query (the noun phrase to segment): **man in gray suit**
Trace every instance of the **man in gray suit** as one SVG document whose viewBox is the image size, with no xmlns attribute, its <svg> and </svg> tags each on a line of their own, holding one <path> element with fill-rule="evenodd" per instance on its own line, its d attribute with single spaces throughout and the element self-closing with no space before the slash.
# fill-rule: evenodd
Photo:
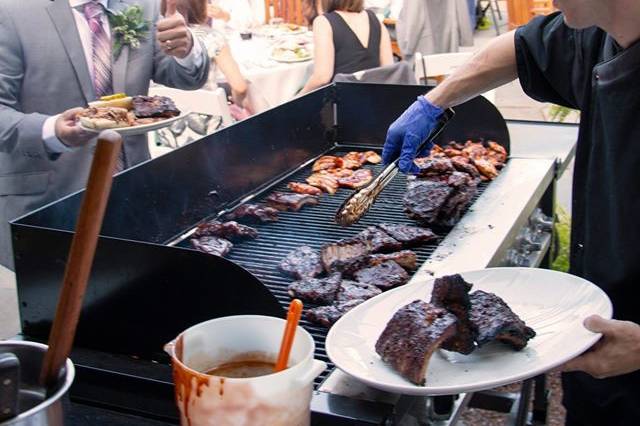
<svg viewBox="0 0 640 426">
<path fill-rule="evenodd" d="M 164 85 L 184 89 L 197 89 L 207 81 L 209 62 L 205 48 L 193 37 L 181 15 L 175 11 L 175 0 L 168 0 L 167 17 L 161 18 L 159 14 L 160 1 L 154 0 L 0 0 L 0 221 L 0 263 L 13 269 L 9 221 L 27 212 L 82 188 L 86 182 L 95 145 L 95 137 L 77 127 L 75 120 L 79 108 L 103 95 L 122 92 L 131 95 L 147 94 L 151 80 Z M 139 5 L 150 29 L 138 46 L 125 45 L 116 58 L 112 46 L 115 38 L 108 17 L 132 6 Z M 125 139 L 122 159 L 126 168 L 150 158 L 145 135 Z"/>
</svg>

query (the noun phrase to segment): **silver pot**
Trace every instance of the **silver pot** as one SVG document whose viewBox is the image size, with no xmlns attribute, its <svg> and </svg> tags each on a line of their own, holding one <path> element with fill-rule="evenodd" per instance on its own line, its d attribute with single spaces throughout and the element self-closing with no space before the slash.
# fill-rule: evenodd
<svg viewBox="0 0 640 426">
<path fill-rule="evenodd" d="M 46 389 L 38 384 L 42 362 L 48 346 L 39 343 L 23 341 L 0 341 L 0 354 L 13 354 L 18 358 L 20 366 L 20 378 L 18 390 L 18 415 L 3 422 L 0 421 L 0 426 L 62 426 L 64 422 L 62 399 L 68 391 L 74 379 L 75 371 L 72 361 L 68 359 L 55 384 Z"/>
</svg>

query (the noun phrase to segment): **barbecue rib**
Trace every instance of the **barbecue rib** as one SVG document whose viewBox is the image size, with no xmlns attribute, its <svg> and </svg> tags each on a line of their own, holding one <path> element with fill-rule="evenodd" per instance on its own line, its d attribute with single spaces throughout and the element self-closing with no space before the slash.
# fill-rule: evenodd
<svg viewBox="0 0 640 426">
<path fill-rule="evenodd" d="M 476 348 L 474 343 L 477 333 L 476 329 L 469 320 L 470 301 L 469 298 L 469 292 L 473 285 L 468 283 L 458 274 L 453 275 L 444 276 L 435 280 L 431 296 L 431 304 L 445 309 L 457 317 L 456 333 L 442 344 L 442 348 L 447 350 L 461 353 L 466 355 L 471 353 Z"/>
<path fill-rule="evenodd" d="M 337 190 L 339 186 L 338 183 L 338 178 L 328 173 L 315 173 L 305 179 L 308 184 L 318 188 L 325 192 L 330 194 L 334 194 Z"/>
<path fill-rule="evenodd" d="M 315 173 L 321 170 L 337 168 L 342 168 L 344 163 L 342 159 L 338 157 L 334 156 L 323 156 L 314 162 L 311 170 Z"/>
<path fill-rule="evenodd" d="M 255 222 L 260 222 L 264 223 L 278 221 L 278 210 L 271 207 L 262 206 L 255 204 L 244 204 L 235 209 L 234 211 L 226 215 L 226 219 L 234 220 L 243 219 Z"/>
<path fill-rule="evenodd" d="M 417 266 L 417 256 L 412 250 L 403 250 L 398 252 L 387 254 L 377 254 L 365 255 L 346 260 L 347 261 L 335 261 L 331 266 L 330 271 L 337 271 L 341 272 L 347 277 L 352 277 L 358 270 L 369 267 L 378 265 L 390 260 L 394 261 L 406 270 L 415 270 Z"/>
<path fill-rule="evenodd" d="M 336 294 L 336 303 L 340 303 L 355 300 L 366 300 L 383 293 L 380 289 L 372 285 L 348 280 L 343 280 Z"/>
<path fill-rule="evenodd" d="M 325 271 L 329 273 L 340 270 L 334 267 L 336 263 L 340 265 L 344 263 L 368 254 L 367 246 L 359 240 L 353 238 L 336 241 L 335 243 L 324 244 L 321 250 L 321 258 Z"/>
<path fill-rule="evenodd" d="M 298 211 L 303 207 L 307 205 L 317 205 L 319 201 L 317 197 L 311 195 L 294 193 L 274 192 L 265 199 L 265 201 L 269 206 L 282 211 Z"/>
<path fill-rule="evenodd" d="M 309 321 L 322 325 L 328 328 L 332 326 L 335 322 L 350 310 L 365 301 L 363 300 L 351 300 L 349 301 L 328 306 L 322 306 L 310 309 L 306 312 L 306 316 Z"/>
<path fill-rule="evenodd" d="M 348 153 L 342 157 L 345 160 L 350 160 L 357 161 L 360 165 L 364 165 L 366 163 L 376 164 L 381 163 L 382 159 L 375 151 L 357 152 L 353 151 Z"/>
<path fill-rule="evenodd" d="M 211 236 L 205 236 L 198 239 L 191 239 L 190 241 L 193 247 L 199 250 L 209 254 L 217 255 L 222 257 L 229 253 L 233 245 L 230 241 L 220 238 Z"/>
<path fill-rule="evenodd" d="M 312 278 L 322 273 L 323 269 L 319 254 L 309 246 L 301 246 L 288 254 L 279 264 L 279 269 L 283 272 L 297 279 L 301 279 Z"/>
<path fill-rule="evenodd" d="M 134 96 L 132 101 L 134 114 L 139 118 L 168 118 L 180 115 L 180 110 L 176 108 L 175 104 L 170 98 L 162 96 Z"/>
<path fill-rule="evenodd" d="M 409 276 L 403 268 L 394 261 L 387 261 L 380 264 L 359 270 L 354 273 L 354 277 L 358 282 L 376 286 L 382 290 L 386 290 L 406 284 L 409 280 Z"/>
<path fill-rule="evenodd" d="M 193 237 L 198 238 L 208 236 L 212 236 L 222 238 L 228 240 L 254 239 L 258 237 L 258 231 L 254 228 L 240 224 L 234 221 L 222 222 L 214 220 L 198 225 Z"/>
<path fill-rule="evenodd" d="M 402 244 L 390 236 L 381 229 L 374 226 L 369 226 L 355 237 L 359 240 L 366 246 L 368 253 L 387 252 L 394 252 L 402 248 Z"/>
<path fill-rule="evenodd" d="M 293 298 L 299 298 L 306 302 L 322 305 L 327 305 L 333 303 L 336 298 L 336 294 L 342 282 L 340 273 L 335 273 L 326 278 L 321 279 L 313 278 L 308 278 L 291 283 L 288 288 L 289 295 Z"/>
<path fill-rule="evenodd" d="M 376 343 L 375 348 L 381 358 L 404 377 L 416 385 L 424 386 L 426 378 L 427 367 L 431 356 L 441 343 L 449 338 L 456 332 L 456 317 L 444 309 L 433 306 L 421 300 L 416 300 L 397 311 L 388 323 Z"/>
<path fill-rule="evenodd" d="M 422 245 L 437 238 L 437 237 L 430 229 L 407 225 L 382 223 L 377 226 L 390 236 L 401 243 L 406 247 L 417 246 Z"/>
<path fill-rule="evenodd" d="M 321 195 L 322 191 L 321 189 L 311 185 L 297 182 L 288 182 L 288 188 L 292 191 L 301 194 L 317 195 Z"/>
<path fill-rule="evenodd" d="M 479 347 L 484 345 L 489 342 L 496 340 L 509 345 L 516 350 L 521 350 L 526 346 L 528 341 L 536 335 L 535 331 L 526 325 L 510 308 L 503 299 L 492 293 L 477 290 L 470 295 L 471 308 L 469 315 L 471 322 L 478 332 L 478 335 L 476 340 Z"/>
<path fill-rule="evenodd" d="M 441 207 L 454 190 L 446 183 L 427 180 L 416 179 L 408 182 L 408 188 L 404 200 L 405 211 L 410 218 L 424 222 L 429 224 L 436 223 Z"/>
<path fill-rule="evenodd" d="M 367 169 L 360 169 L 353 172 L 350 176 L 342 177 L 338 177 L 338 183 L 340 187 L 352 189 L 358 189 L 363 187 L 367 185 L 373 178 L 371 170 Z"/>
</svg>

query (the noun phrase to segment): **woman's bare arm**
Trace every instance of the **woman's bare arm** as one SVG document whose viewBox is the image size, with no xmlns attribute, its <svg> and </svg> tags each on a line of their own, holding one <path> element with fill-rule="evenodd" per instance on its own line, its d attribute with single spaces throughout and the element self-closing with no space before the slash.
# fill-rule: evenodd
<svg viewBox="0 0 640 426">
<path fill-rule="evenodd" d="M 389 65 L 393 63 L 393 56 L 390 36 L 388 31 L 385 25 L 381 21 L 381 30 L 380 53 L 380 65 L 383 66 Z"/>
<path fill-rule="evenodd" d="M 329 21 L 323 16 L 318 16 L 313 23 L 314 45 L 314 68 L 313 73 L 299 94 L 304 94 L 309 92 L 330 82 L 333 74 L 335 49 L 333 43 L 333 33 Z"/>
</svg>

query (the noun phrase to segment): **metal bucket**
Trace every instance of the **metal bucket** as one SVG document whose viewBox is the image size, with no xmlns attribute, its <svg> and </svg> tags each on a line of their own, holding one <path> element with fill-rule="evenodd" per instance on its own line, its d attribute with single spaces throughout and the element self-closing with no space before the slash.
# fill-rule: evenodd
<svg viewBox="0 0 640 426">
<path fill-rule="evenodd" d="M 47 346 L 39 343 L 23 341 L 0 341 L 0 354 L 12 353 L 18 358 L 20 365 L 20 377 L 18 399 L 19 404 L 17 416 L 1 422 L 0 426 L 62 426 L 64 422 L 62 403 L 62 398 L 68 391 L 74 379 L 75 371 L 72 361 L 68 359 L 55 384 L 46 389 L 38 384 L 42 363 Z"/>
</svg>

